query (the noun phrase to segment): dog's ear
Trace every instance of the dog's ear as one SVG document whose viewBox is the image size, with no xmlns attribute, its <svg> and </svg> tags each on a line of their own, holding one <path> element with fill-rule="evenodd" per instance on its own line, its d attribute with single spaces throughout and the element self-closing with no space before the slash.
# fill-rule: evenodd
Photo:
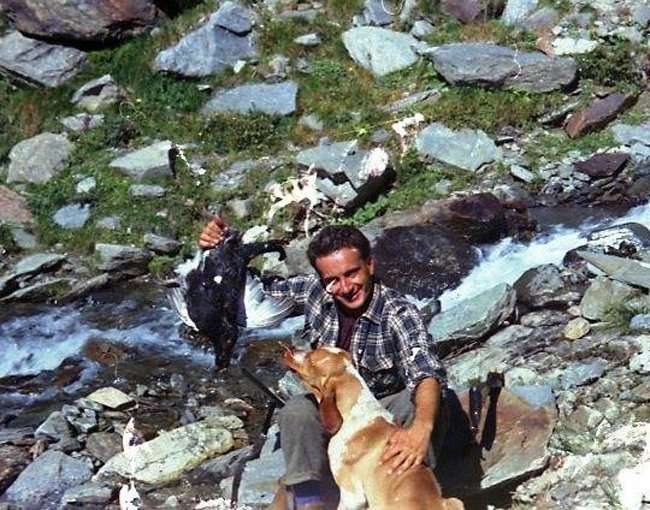
<svg viewBox="0 0 650 510">
<path fill-rule="evenodd" d="M 334 385 L 328 382 L 324 387 L 321 393 L 319 408 L 319 412 L 322 424 L 326 431 L 332 435 L 334 435 L 338 431 L 342 424 L 343 420 L 336 403 L 336 395 Z"/>
</svg>

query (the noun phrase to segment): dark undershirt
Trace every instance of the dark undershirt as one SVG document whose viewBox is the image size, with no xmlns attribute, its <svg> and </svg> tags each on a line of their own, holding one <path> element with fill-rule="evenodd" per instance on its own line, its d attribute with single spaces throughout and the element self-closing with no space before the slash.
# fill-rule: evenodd
<svg viewBox="0 0 650 510">
<path fill-rule="evenodd" d="M 339 328 L 337 346 L 338 347 L 346 351 L 350 351 L 351 342 L 354 328 L 359 317 L 365 313 L 372 298 L 372 292 L 367 300 L 366 304 L 360 309 L 352 313 L 347 312 L 339 306 L 337 305 Z"/>
</svg>

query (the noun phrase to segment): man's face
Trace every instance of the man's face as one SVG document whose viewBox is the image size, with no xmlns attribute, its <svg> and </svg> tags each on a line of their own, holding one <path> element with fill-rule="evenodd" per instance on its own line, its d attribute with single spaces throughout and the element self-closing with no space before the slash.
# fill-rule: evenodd
<svg viewBox="0 0 650 510">
<path fill-rule="evenodd" d="M 372 283 L 372 276 L 374 272 L 374 263 L 372 258 L 363 259 L 357 249 L 344 247 L 328 255 L 316 259 L 315 264 L 324 286 L 328 293 L 332 295 L 336 301 L 346 309 L 353 311 L 363 307 L 371 297 Z"/>
</svg>

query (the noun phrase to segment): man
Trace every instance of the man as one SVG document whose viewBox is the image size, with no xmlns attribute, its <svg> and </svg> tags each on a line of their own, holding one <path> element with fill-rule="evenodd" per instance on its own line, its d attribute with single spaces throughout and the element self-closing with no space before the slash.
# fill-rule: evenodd
<svg viewBox="0 0 650 510">
<path fill-rule="evenodd" d="M 374 263 L 367 238 L 356 228 L 341 225 L 325 227 L 310 242 L 307 255 L 318 276 L 298 276 L 275 282 L 266 290 L 272 295 L 293 298 L 305 310 L 305 329 L 313 345 L 330 345 L 348 350 L 352 355 L 355 365 L 375 396 L 380 399 L 402 427 L 394 433 L 381 459 L 397 474 L 425 461 L 433 468 L 436 464 L 433 443 L 438 447 L 445 431 L 445 424 L 440 412 L 441 390 L 445 384 L 446 372 L 432 350 L 432 342 L 416 308 L 403 297 L 374 278 Z M 321 482 L 327 470 L 327 438 L 313 400 L 305 396 L 291 398 L 282 410 L 279 419 L 281 443 L 286 463 L 284 482 L 291 490 L 296 510 L 322 510 Z M 215 218 L 204 228 L 198 243 L 204 249 L 212 247 L 221 241 L 228 227 L 221 219 Z"/>
</svg>

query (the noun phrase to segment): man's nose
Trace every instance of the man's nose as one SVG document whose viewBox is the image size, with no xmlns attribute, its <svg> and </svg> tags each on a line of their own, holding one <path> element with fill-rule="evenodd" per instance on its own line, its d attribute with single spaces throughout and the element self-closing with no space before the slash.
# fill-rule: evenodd
<svg viewBox="0 0 650 510">
<path fill-rule="evenodd" d="M 341 278 L 340 283 L 340 293 L 342 294 L 346 294 L 351 290 L 352 284 L 351 280 L 348 280 L 350 279 L 343 277 L 345 278 Z"/>
</svg>

